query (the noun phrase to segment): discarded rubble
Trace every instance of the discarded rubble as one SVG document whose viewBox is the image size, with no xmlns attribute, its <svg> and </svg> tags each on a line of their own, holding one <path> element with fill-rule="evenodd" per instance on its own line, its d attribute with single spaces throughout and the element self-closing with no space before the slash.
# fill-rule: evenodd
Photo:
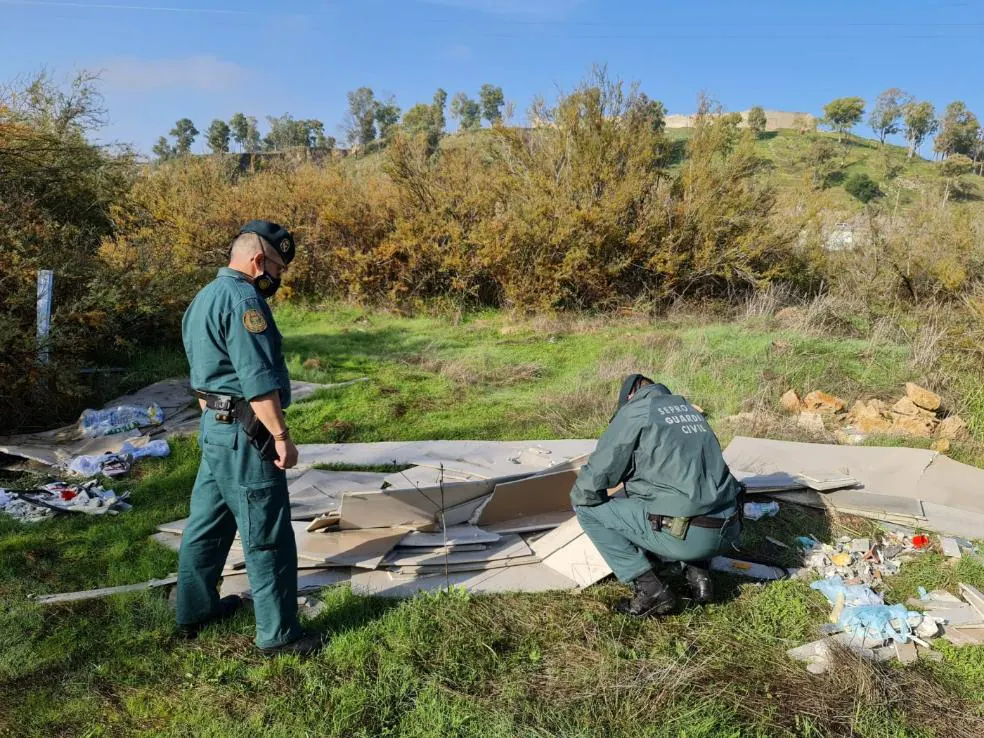
<svg viewBox="0 0 984 738">
<path fill-rule="evenodd" d="M 833 430 L 842 443 L 857 444 L 870 435 L 898 435 L 925 438 L 936 438 L 942 441 L 962 440 L 970 436 L 966 422 L 957 415 L 946 413 L 943 407 L 943 398 L 936 393 L 910 382 L 906 384 L 906 394 L 891 405 L 879 399 L 858 400 L 847 411 L 847 403 L 841 398 L 816 390 L 802 398 L 793 390 L 786 391 L 779 400 L 784 413 L 795 416 L 798 426 L 818 435 Z M 939 451 L 945 454 L 948 445 L 940 444 Z"/>
</svg>

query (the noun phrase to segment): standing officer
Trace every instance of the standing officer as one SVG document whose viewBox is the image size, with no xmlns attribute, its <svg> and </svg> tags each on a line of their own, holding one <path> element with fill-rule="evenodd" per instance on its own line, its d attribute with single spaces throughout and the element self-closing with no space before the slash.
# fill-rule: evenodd
<svg viewBox="0 0 984 738">
<path fill-rule="evenodd" d="M 282 351 L 282 339 L 266 301 L 277 291 L 283 273 L 295 255 L 295 243 L 290 233 L 277 224 L 257 219 L 246 224 L 231 246 L 229 266 L 219 270 L 217 278 L 199 292 L 183 317 L 183 340 L 191 371 L 191 383 L 203 409 L 199 440 L 202 458 L 191 499 L 190 516 L 182 537 L 177 588 L 177 621 L 180 633 L 192 639 L 209 622 L 230 616 L 242 602 L 238 596 L 218 598 L 217 583 L 238 528 L 255 609 L 257 647 L 265 653 L 308 653 L 320 646 L 320 636 L 303 632 L 297 618 L 297 552 L 291 524 L 285 470 L 297 464 L 297 452 L 282 413 L 291 400 L 289 376 Z"/>
<path fill-rule="evenodd" d="M 570 495 L 581 526 L 620 581 L 633 584 L 634 596 L 616 605 L 618 612 L 639 617 L 667 614 L 676 607 L 676 595 L 654 574 L 648 552 L 665 561 L 685 562 L 686 577 L 696 600 L 704 603 L 712 598 L 709 571 L 699 564 L 738 540 L 741 527 L 739 513 L 741 487 L 724 461 L 719 442 L 700 413 L 681 396 L 639 374 L 629 375 L 621 388 L 616 414 L 577 479 Z M 608 490 L 623 483 L 627 498 L 609 498 Z"/>
</svg>

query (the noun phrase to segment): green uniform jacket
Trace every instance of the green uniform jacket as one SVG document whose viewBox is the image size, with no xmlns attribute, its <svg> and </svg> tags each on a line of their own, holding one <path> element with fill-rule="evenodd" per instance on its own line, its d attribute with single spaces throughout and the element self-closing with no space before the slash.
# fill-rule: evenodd
<svg viewBox="0 0 984 738">
<path fill-rule="evenodd" d="M 184 347 L 189 361 L 191 385 L 194 389 L 244 398 L 251 400 L 279 389 L 282 408 L 290 405 L 291 395 L 289 375 L 282 351 L 282 338 L 267 304 L 244 274 L 228 267 L 219 270 L 216 278 L 197 294 L 185 314 L 182 325 Z"/>
<path fill-rule="evenodd" d="M 681 396 L 664 393 L 660 388 L 652 385 L 643 388 L 618 411 L 579 475 L 571 493 L 574 506 L 594 506 L 607 501 L 607 490 L 624 481 L 627 496 L 651 501 L 651 513 L 674 517 L 691 517 L 718 511 L 736 502 L 740 488 L 724 460 L 719 442 L 702 415 Z"/>
</svg>

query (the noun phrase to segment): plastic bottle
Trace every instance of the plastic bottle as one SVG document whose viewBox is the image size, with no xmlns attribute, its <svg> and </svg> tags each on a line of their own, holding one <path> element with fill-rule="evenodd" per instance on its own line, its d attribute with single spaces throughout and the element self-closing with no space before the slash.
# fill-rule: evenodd
<svg viewBox="0 0 984 738">
<path fill-rule="evenodd" d="M 751 520 L 757 520 L 766 517 L 772 517 L 778 515 L 780 508 L 778 502 L 772 501 L 767 503 L 755 502 L 746 502 L 744 505 L 744 518 Z"/>
<path fill-rule="evenodd" d="M 164 417 L 164 412 L 155 402 L 148 407 L 128 406 L 122 406 L 100 410 L 85 410 L 80 417 L 80 424 L 82 435 L 90 438 L 121 433 L 140 427 L 162 424 Z"/>
</svg>

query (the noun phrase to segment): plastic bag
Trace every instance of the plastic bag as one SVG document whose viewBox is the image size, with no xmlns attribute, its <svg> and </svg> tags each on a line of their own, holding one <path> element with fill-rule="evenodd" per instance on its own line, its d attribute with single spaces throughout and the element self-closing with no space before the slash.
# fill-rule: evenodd
<svg viewBox="0 0 984 738">
<path fill-rule="evenodd" d="M 164 422 L 164 411 L 154 402 L 149 407 L 127 406 L 122 406 L 100 410 L 86 409 L 82 414 L 79 421 L 82 435 L 89 438 L 122 433 L 138 428 L 153 425 L 158 425 Z"/>
<path fill-rule="evenodd" d="M 772 517 L 778 515 L 780 508 L 778 502 L 772 501 L 767 503 L 757 502 L 746 502 L 743 509 L 745 518 L 751 520 L 758 520 L 765 517 Z"/>
<path fill-rule="evenodd" d="M 836 575 L 811 583 L 810 587 L 821 592 L 828 600 L 831 605 L 836 605 L 840 594 L 844 594 L 844 604 L 849 607 L 869 605 L 881 605 L 883 601 L 882 596 L 865 585 L 847 585 L 841 576 Z"/>
<path fill-rule="evenodd" d="M 914 627 L 919 625 L 923 618 L 921 613 L 910 611 L 902 604 L 890 605 L 869 605 L 845 608 L 837 622 L 844 631 L 857 638 L 888 639 L 901 643 L 908 642 Z"/>
</svg>

